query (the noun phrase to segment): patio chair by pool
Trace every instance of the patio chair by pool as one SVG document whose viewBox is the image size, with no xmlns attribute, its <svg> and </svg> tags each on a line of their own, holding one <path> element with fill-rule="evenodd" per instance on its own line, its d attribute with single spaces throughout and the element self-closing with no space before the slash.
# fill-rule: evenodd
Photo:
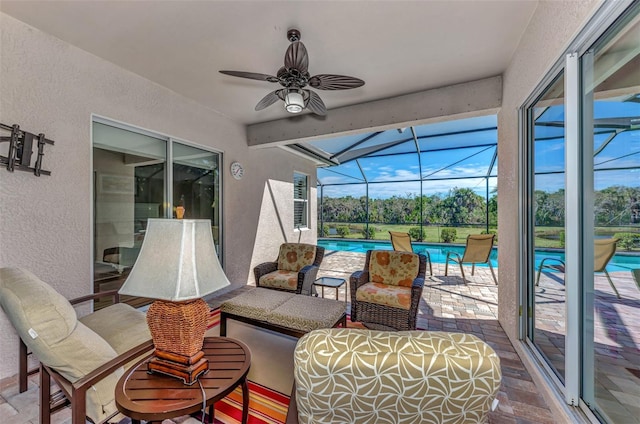
<svg viewBox="0 0 640 424">
<path fill-rule="evenodd" d="M 410 236 L 408 233 L 400 232 L 389 231 L 392 246 L 395 251 L 402 251 L 413 252 L 413 249 Z M 423 253 L 426 257 L 427 261 L 429 267 L 430 275 L 433 275 L 431 259 L 429 253 L 426 249 Z"/>
<path fill-rule="evenodd" d="M 417 317 L 418 307 L 423 290 L 426 271 L 426 257 L 421 254 L 383 250 L 369 250 L 366 255 L 364 269 L 353 273 L 350 277 L 351 320 L 365 323 L 367 327 L 376 329 L 415 330 Z"/>
<path fill-rule="evenodd" d="M 603 272 L 617 297 L 621 298 L 611 279 L 609 274 L 606 269 L 607 264 L 615 254 L 618 238 L 613 238 L 611 239 L 598 239 L 594 241 L 594 272 Z M 535 285 L 538 286 L 542 269 L 550 269 L 564 273 L 565 271 L 565 262 L 557 258 L 547 257 L 542 260 L 538 268 Z"/>
<path fill-rule="evenodd" d="M 474 234 L 472 235 L 468 235 L 464 252 L 462 256 L 455 252 L 448 252 L 446 257 L 445 268 L 445 276 L 448 276 L 448 265 L 450 260 L 459 264 L 463 280 L 466 285 L 467 283 L 464 271 L 463 264 L 468 263 L 472 263 L 472 270 L 471 274 L 473 277 L 475 270 L 475 264 L 484 263 L 488 264 L 496 286 L 498 284 L 496 276 L 490 260 L 490 255 L 492 250 L 495 234 Z"/>
</svg>

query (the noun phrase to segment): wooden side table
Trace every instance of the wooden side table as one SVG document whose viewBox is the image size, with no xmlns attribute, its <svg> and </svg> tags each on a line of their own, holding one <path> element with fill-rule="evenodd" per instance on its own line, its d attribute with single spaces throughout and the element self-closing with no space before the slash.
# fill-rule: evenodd
<svg viewBox="0 0 640 424">
<path fill-rule="evenodd" d="M 313 284 L 314 286 L 318 286 L 322 287 L 321 292 L 322 297 L 324 298 L 324 287 L 331 287 L 335 288 L 336 294 L 336 300 L 338 300 L 339 289 L 344 283 L 345 285 L 346 280 L 342 278 L 328 277 L 321 277 L 316 280 Z M 347 294 L 345 291 L 345 303 L 347 300 Z"/>
<path fill-rule="evenodd" d="M 158 421 L 198 412 L 203 408 L 203 389 L 205 397 L 205 402 L 209 407 L 209 422 L 213 424 L 214 410 L 214 403 L 231 393 L 238 385 L 242 385 L 243 399 L 242 423 L 246 424 L 248 418 L 249 394 L 246 376 L 250 370 L 251 356 L 249 348 L 240 341 L 224 337 L 205 337 L 203 350 L 209 362 L 209 371 L 199 377 L 199 381 L 190 386 L 184 384 L 181 380 L 157 373 L 149 374 L 146 365 L 148 357 L 132 367 L 121 377 L 116 386 L 115 393 L 116 406 L 120 412 L 131 418 L 133 422 L 146 421 Z"/>
</svg>

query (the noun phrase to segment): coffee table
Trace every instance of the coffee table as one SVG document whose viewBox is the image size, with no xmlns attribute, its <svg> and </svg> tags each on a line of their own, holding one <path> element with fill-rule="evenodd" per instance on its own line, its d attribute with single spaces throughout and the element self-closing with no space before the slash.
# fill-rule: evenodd
<svg viewBox="0 0 640 424">
<path fill-rule="evenodd" d="M 228 395 L 238 386 L 242 385 L 243 401 L 242 423 L 246 424 L 248 417 L 249 392 L 246 377 L 250 369 L 251 355 L 248 347 L 240 341 L 224 337 L 205 337 L 203 350 L 209 362 L 209 371 L 199 377 L 198 382 L 190 386 L 185 384 L 179 379 L 156 373 L 151 374 L 147 372 L 148 357 L 132 367 L 121 377 L 116 386 L 115 393 L 116 406 L 120 412 L 131 418 L 134 423 L 142 421 L 159 421 L 193 413 L 203 410 L 203 390 L 205 398 L 204 403 L 208 406 L 209 422 L 214 423 L 214 403 Z"/>
</svg>

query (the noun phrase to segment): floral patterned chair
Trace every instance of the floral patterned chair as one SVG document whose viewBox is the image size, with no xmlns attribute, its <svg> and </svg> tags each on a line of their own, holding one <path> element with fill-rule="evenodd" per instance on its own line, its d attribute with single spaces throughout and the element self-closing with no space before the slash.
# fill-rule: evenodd
<svg viewBox="0 0 640 424">
<path fill-rule="evenodd" d="M 320 264 L 323 258 L 325 249 L 315 245 L 300 243 L 283 243 L 280 247 L 278 258 L 273 262 L 265 262 L 255 267 L 254 271 L 256 286 L 271 289 L 306 295 L 315 294 L 313 284 L 316 279 Z"/>
<path fill-rule="evenodd" d="M 371 250 L 367 252 L 364 270 L 353 273 L 350 278 L 351 310 L 351 320 L 363 322 L 367 327 L 376 329 L 415 330 L 418 307 L 424 285 L 424 280 L 426 272 L 426 259 L 425 255 L 408 252 L 375 250 Z"/>
</svg>

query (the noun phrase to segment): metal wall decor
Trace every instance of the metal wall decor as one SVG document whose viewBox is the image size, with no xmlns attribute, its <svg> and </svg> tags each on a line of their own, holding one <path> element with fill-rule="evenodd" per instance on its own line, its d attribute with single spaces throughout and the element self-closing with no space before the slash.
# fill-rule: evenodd
<svg viewBox="0 0 640 424">
<path fill-rule="evenodd" d="M 17 169 L 17 170 L 33 172 L 35 176 L 46 175 L 51 175 L 51 172 L 42 169 L 42 161 L 44 154 L 44 148 L 45 144 L 54 145 L 54 141 L 45 138 L 43 132 L 37 135 L 20 129 L 19 125 L 15 124 L 11 126 L 0 123 L 0 132 L 10 132 L 8 136 L 0 136 L 0 143 L 9 142 L 8 152 L 7 156 L 0 155 L 0 164 L 5 165 L 8 171 L 12 172 Z M 37 157 L 35 161 L 35 166 L 31 166 L 34 144 L 37 144 Z"/>
</svg>

